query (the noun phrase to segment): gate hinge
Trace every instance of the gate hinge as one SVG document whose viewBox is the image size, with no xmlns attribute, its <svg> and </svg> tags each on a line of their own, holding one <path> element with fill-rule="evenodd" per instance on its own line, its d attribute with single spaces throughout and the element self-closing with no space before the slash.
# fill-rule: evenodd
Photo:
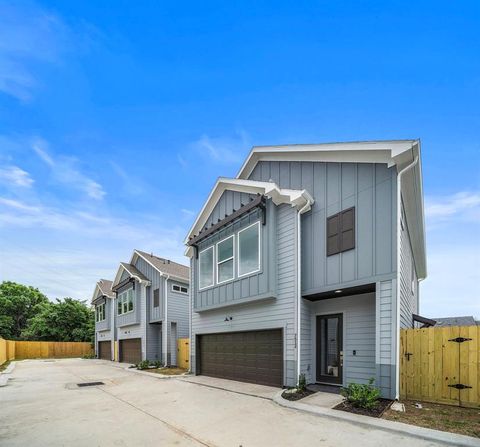
<svg viewBox="0 0 480 447">
<path fill-rule="evenodd" d="M 457 337 L 457 338 L 447 340 L 449 341 L 458 342 L 456 343 L 461 343 L 463 342 L 472 340 L 472 338 Z"/>
<path fill-rule="evenodd" d="M 467 389 L 471 389 L 472 387 L 470 386 L 458 383 L 453 385 L 447 385 L 450 387 L 455 388 L 459 390 Z"/>
</svg>

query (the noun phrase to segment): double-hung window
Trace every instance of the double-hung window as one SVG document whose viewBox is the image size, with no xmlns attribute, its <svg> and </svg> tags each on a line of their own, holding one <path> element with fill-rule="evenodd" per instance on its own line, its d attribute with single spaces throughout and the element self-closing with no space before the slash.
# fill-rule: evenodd
<svg viewBox="0 0 480 447">
<path fill-rule="evenodd" d="M 213 270 L 213 253 L 213 247 L 209 247 L 199 253 L 199 288 L 202 289 L 214 285 Z"/>
<path fill-rule="evenodd" d="M 234 278 L 234 237 L 233 235 L 217 243 L 216 247 L 217 263 L 217 283 L 220 284 L 224 282 L 228 281 Z"/>
<path fill-rule="evenodd" d="M 260 223 L 257 222 L 238 232 L 238 275 L 239 277 L 254 273 L 255 272 L 260 270 Z"/>
<path fill-rule="evenodd" d="M 105 319 L 105 303 L 99 304 L 101 305 L 96 306 L 96 322 L 104 321 Z"/>
<path fill-rule="evenodd" d="M 121 315 L 130 312 L 134 310 L 134 292 L 133 287 L 127 290 L 118 294 L 117 311 L 118 315 Z"/>
</svg>

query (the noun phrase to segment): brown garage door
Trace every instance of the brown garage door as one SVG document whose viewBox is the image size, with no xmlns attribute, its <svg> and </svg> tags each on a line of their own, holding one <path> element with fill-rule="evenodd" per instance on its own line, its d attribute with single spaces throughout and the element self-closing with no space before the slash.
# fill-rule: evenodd
<svg viewBox="0 0 480 447">
<path fill-rule="evenodd" d="M 120 350 L 120 362 L 123 362 L 135 364 L 139 363 L 142 359 L 141 350 L 141 338 L 134 338 L 136 339 L 120 340 L 119 344 Z"/>
<path fill-rule="evenodd" d="M 100 341 L 102 342 L 98 342 L 98 358 L 107 360 L 111 360 L 111 342 L 109 341 Z"/>
<path fill-rule="evenodd" d="M 230 333 L 201 335 L 199 339 L 200 358 L 199 373 L 205 375 L 254 383 L 283 387 L 283 343 L 282 330 L 266 330 L 264 331 L 234 332 Z"/>
</svg>

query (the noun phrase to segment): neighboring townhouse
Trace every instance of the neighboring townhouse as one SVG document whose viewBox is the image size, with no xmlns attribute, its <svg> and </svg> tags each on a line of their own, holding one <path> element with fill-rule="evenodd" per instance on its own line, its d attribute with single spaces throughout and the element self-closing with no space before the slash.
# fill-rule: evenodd
<svg viewBox="0 0 480 447">
<path fill-rule="evenodd" d="M 115 318 L 114 303 L 115 295 L 112 289 L 112 281 L 101 279 L 96 284 L 92 300 L 92 304 L 95 310 L 95 348 L 96 356 L 101 359 L 110 360 L 114 360 L 115 322 Z"/>
<path fill-rule="evenodd" d="M 129 263 L 121 263 L 111 289 L 115 292 L 116 338 L 118 342 L 118 358 L 119 362 L 137 363 L 142 360 L 159 361 L 166 365 L 176 365 L 177 343 L 177 338 L 185 338 L 189 336 L 189 267 L 167 260 L 139 250 L 135 250 Z"/>
<path fill-rule="evenodd" d="M 395 398 L 399 392 L 399 330 L 413 326 L 413 314 L 418 314 L 418 282 L 426 277 L 426 265 L 420 144 L 418 140 L 254 147 L 235 178 L 219 178 L 194 223 L 185 241 L 191 262 L 191 368 L 194 373 L 282 387 L 296 385 L 300 374 L 305 374 L 308 383 L 343 385 L 354 382 L 365 383 L 373 376 L 384 397 Z"/>
</svg>

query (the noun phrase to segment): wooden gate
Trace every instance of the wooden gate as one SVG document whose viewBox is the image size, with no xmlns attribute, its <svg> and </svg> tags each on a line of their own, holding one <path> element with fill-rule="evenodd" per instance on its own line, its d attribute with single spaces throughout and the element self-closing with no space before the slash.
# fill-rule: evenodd
<svg viewBox="0 0 480 447">
<path fill-rule="evenodd" d="M 480 326 L 466 326 L 462 327 L 444 327 L 402 330 L 400 338 L 400 398 L 442 403 L 467 407 L 480 407 Z"/>
<path fill-rule="evenodd" d="M 177 365 L 179 368 L 190 369 L 189 360 L 189 354 L 190 356 L 189 347 L 190 338 L 179 338 L 177 341 Z"/>
</svg>

